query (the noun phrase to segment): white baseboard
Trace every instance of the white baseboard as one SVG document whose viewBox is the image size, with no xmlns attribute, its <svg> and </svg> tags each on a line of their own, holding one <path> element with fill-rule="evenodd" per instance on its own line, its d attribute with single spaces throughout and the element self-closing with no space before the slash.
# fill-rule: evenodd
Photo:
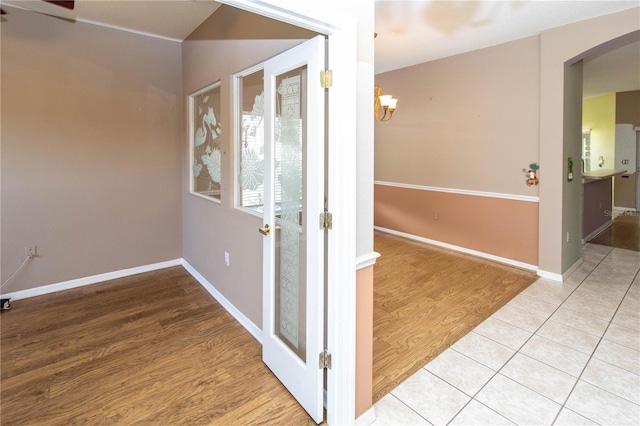
<svg viewBox="0 0 640 426">
<path fill-rule="evenodd" d="M 9 298 L 16 300 L 39 296 L 61 291 L 111 280 L 170 267 L 182 265 L 183 259 L 176 259 L 167 261 L 126 269 L 86 277 L 57 283 L 14 292 L 12 293 L 2 294 L 3 298 Z"/>
<path fill-rule="evenodd" d="M 629 207 L 613 206 L 613 213 L 614 217 L 616 217 L 620 215 L 623 215 L 628 212 L 636 212 L 636 209 L 634 208 Z"/>
<path fill-rule="evenodd" d="M 537 266 L 514 260 L 462 247 L 410 234 L 377 226 L 374 226 L 374 229 L 395 235 L 445 248 L 483 258 L 528 270 L 537 271 L 538 267 Z"/>
<path fill-rule="evenodd" d="M 578 269 L 583 262 L 583 258 L 581 256 L 569 269 L 562 274 L 563 281 L 567 279 L 573 272 Z"/>
<path fill-rule="evenodd" d="M 259 328 L 243 314 L 227 299 L 205 278 L 185 260 L 181 259 L 182 265 L 223 307 L 226 310 L 261 344 L 262 344 L 263 331 Z"/>
<path fill-rule="evenodd" d="M 234 318 L 262 344 L 262 330 L 258 327 L 243 314 L 210 283 L 184 259 L 182 258 L 168 261 L 115 271 L 62 282 L 5 294 L 1 297 L 16 300 L 39 296 L 70 289 L 134 275 L 175 266 L 183 266 Z"/>
<path fill-rule="evenodd" d="M 381 254 L 374 251 L 371 252 L 365 255 L 359 256 L 356 259 L 356 270 L 359 270 L 375 264 L 378 257 L 379 259 L 380 255 Z"/>
<path fill-rule="evenodd" d="M 610 220 L 605 223 L 599 227 L 583 238 L 581 239 L 581 243 L 584 244 L 589 241 L 589 240 L 602 232 L 613 225 L 613 220 Z"/>
<path fill-rule="evenodd" d="M 551 272 L 538 269 L 537 274 L 539 276 L 543 278 L 546 278 L 555 281 L 559 282 L 563 282 L 563 275 L 561 274 Z"/>
<path fill-rule="evenodd" d="M 370 425 L 374 423 L 376 419 L 375 409 L 373 405 L 372 407 L 360 416 L 355 420 L 355 425 L 360 426 L 366 426 Z"/>
</svg>

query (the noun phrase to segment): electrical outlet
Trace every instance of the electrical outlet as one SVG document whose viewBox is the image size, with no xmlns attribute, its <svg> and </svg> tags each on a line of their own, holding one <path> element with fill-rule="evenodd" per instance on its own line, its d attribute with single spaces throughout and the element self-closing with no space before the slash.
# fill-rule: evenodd
<svg viewBox="0 0 640 426">
<path fill-rule="evenodd" d="M 437 221 L 438 219 L 439 221 L 439 212 L 434 212 L 433 217 L 433 219 Z"/>
<path fill-rule="evenodd" d="M 224 252 L 224 260 L 225 266 L 229 266 L 229 254 L 228 252 Z"/>
<path fill-rule="evenodd" d="M 566 235 L 566 241 L 567 243 L 570 242 L 570 232 L 567 232 Z"/>
<path fill-rule="evenodd" d="M 37 255 L 37 245 L 34 244 L 34 245 L 26 247 L 25 248 L 25 256 L 31 258 L 36 257 Z"/>
</svg>

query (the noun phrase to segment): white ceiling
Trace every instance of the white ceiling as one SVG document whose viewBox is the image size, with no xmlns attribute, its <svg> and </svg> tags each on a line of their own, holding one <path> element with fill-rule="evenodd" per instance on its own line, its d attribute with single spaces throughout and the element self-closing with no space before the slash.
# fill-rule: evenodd
<svg viewBox="0 0 640 426">
<path fill-rule="evenodd" d="M 427 0 L 423 1 L 375 0 L 375 30 L 378 35 L 375 41 L 375 72 L 380 73 L 538 34 L 543 30 L 639 6 L 640 0 L 600 0 L 544 1 Z M 2 5 L 11 5 L 86 22 L 99 23 L 175 40 L 183 40 L 205 19 L 219 7 L 220 3 L 210 0 L 76 0 L 75 10 L 71 11 L 37 0 L 2 0 Z M 615 91 L 640 90 L 640 46 L 639 42 L 585 61 L 585 95 Z M 5 19 L 10 19 L 10 9 L 5 7 L 5 11 L 9 12 Z"/>
<path fill-rule="evenodd" d="M 539 34 L 543 30 L 634 7 L 640 6 L 640 0 L 624 1 L 420 1 L 376 0 L 375 21 L 375 30 L 378 35 L 375 42 L 376 74 L 400 68 Z"/>
<path fill-rule="evenodd" d="M 182 41 L 222 4 L 209 0 L 75 0 L 75 10 L 68 10 L 61 7 L 38 0 L 2 0 L 3 5 L 20 7 L 26 9 L 84 22 L 97 23 L 123 29 L 127 29 L 164 38 Z M 8 14 L 5 19 L 10 20 L 10 8 L 4 8 Z"/>
<path fill-rule="evenodd" d="M 380 73 L 442 58 L 539 34 L 544 30 L 640 6 L 640 0 L 596 1 L 592 0 L 552 1 L 446 1 L 440 0 L 422 1 L 376 0 L 375 21 L 375 30 L 378 35 L 375 42 L 375 72 Z M 640 41 L 636 41 L 593 57 L 584 58 L 584 97 L 594 96 L 599 94 L 640 89 Z"/>
</svg>

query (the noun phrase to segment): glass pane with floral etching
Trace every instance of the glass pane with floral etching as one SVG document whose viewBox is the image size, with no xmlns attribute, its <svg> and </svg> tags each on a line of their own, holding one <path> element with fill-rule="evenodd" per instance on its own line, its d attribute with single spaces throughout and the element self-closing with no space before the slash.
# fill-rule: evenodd
<svg viewBox="0 0 640 426">
<path fill-rule="evenodd" d="M 237 101 L 239 124 L 236 152 L 237 190 L 236 205 L 262 212 L 264 201 L 264 88 L 263 80 L 264 71 L 261 69 L 238 78 L 236 86 L 238 103 Z"/>
<path fill-rule="evenodd" d="M 221 142 L 222 124 L 219 119 L 221 108 L 221 98 L 220 81 L 190 95 L 190 130 L 191 148 L 190 152 L 191 160 L 191 192 L 220 202 L 220 196 L 222 176 L 221 170 L 222 158 Z"/>
</svg>

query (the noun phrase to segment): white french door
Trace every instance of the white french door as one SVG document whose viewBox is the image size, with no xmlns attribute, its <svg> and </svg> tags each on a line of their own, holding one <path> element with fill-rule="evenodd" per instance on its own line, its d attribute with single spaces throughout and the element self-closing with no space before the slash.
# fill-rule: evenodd
<svg viewBox="0 0 640 426">
<path fill-rule="evenodd" d="M 324 233 L 318 222 L 324 208 L 324 90 L 320 84 L 320 72 L 324 69 L 325 53 L 325 38 L 318 36 L 267 61 L 264 65 L 265 161 L 265 189 L 263 225 L 259 230 L 263 235 L 263 360 L 317 423 L 323 421 L 323 370 L 319 366 L 319 355 L 324 349 Z"/>
</svg>

